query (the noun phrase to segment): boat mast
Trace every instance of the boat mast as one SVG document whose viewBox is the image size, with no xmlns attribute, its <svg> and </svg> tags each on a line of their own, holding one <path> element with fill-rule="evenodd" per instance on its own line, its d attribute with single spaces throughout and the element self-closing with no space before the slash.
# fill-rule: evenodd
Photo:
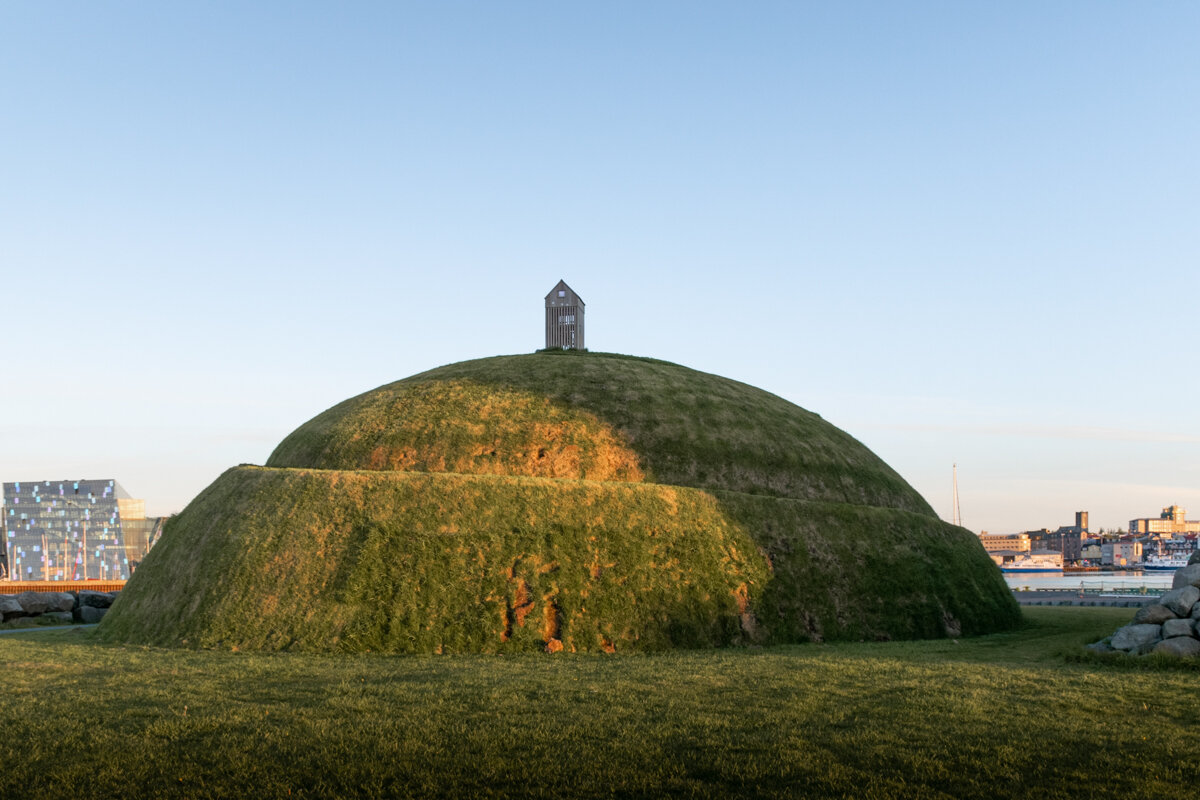
<svg viewBox="0 0 1200 800">
<path fill-rule="evenodd" d="M 962 526 L 957 477 L 957 466 L 955 462 L 953 466 L 953 500 L 952 523 L 957 526 Z"/>
</svg>

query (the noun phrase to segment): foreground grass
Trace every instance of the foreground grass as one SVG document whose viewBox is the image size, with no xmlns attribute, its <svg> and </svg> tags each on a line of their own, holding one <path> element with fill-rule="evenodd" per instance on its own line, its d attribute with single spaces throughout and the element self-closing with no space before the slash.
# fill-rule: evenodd
<svg viewBox="0 0 1200 800">
<path fill-rule="evenodd" d="M 1128 609 L 1046 608 L 1027 610 L 1027 624 L 1020 631 L 958 641 L 823 645 L 624 656 L 479 656 L 423 657 L 264 655 L 133 648 L 97 644 L 86 631 L 30 632 L 0 636 L 5 691 L 0 692 L 0 796 L 124 797 L 665 796 L 1190 798 L 1195 795 L 1200 763 L 1196 758 L 1197 671 L 1135 670 L 1115 664 L 1071 661 L 1069 655 L 1130 619 Z"/>
</svg>

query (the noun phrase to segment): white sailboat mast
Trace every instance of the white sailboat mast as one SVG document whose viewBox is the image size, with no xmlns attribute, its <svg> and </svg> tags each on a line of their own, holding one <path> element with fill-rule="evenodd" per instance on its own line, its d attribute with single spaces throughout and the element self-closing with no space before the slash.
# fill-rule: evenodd
<svg viewBox="0 0 1200 800">
<path fill-rule="evenodd" d="M 957 526 L 962 526 L 962 521 L 959 500 L 959 496 L 957 476 L 957 464 L 953 464 L 953 500 L 952 523 Z"/>
</svg>

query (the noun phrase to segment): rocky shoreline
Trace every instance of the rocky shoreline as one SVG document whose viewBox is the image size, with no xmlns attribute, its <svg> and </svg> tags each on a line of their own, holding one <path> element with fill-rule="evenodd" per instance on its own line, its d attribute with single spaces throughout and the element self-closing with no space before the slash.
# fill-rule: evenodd
<svg viewBox="0 0 1200 800">
<path fill-rule="evenodd" d="M 1188 566 L 1177 570 L 1173 578 L 1172 589 L 1153 602 L 1142 606 L 1135 615 L 1131 623 L 1117 630 L 1110 636 L 1086 646 L 1092 653 L 1122 652 L 1137 656 L 1155 653 L 1184 658 L 1200 658 L 1200 551 L 1191 557 Z"/>
<path fill-rule="evenodd" d="M 77 592 L 46 592 L 28 591 L 13 595 L 0 595 L 0 615 L 5 627 L 20 627 L 47 624 L 92 624 L 100 621 L 114 601 L 117 593 L 82 590 Z"/>
</svg>

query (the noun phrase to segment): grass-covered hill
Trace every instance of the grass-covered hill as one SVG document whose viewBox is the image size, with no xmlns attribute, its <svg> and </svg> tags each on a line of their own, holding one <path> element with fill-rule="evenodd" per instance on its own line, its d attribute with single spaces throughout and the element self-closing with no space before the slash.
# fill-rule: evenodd
<svg viewBox="0 0 1200 800">
<path fill-rule="evenodd" d="M 346 401 L 302 426 L 280 444 L 266 466 L 231 468 L 174 518 L 99 628 L 105 639 L 152 644 L 275 650 L 409 652 L 603 651 L 842 639 L 920 638 L 996 631 L 1014 625 L 1020 614 L 998 571 L 969 532 L 939 521 L 915 491 L 860 443 L 807 411 L 753 387 L 659 361 L 606 355 L 542 353 L 463 362 L 409 378 Z"/>
<path fill-rule="evenodd" d="M 933 515 L 927 503 L 892 469 L 855 439 L 816 415 L 759 388 L 659 360 L 609 354 L 553 351 L 534 354 L 488 358 L 448 365 L 366 392 L 322 413 L 282 440 L 266 464 L 272 467 L 425 471 L 649 482 L 805 499 L 898 508 Z"/>
</svg>

